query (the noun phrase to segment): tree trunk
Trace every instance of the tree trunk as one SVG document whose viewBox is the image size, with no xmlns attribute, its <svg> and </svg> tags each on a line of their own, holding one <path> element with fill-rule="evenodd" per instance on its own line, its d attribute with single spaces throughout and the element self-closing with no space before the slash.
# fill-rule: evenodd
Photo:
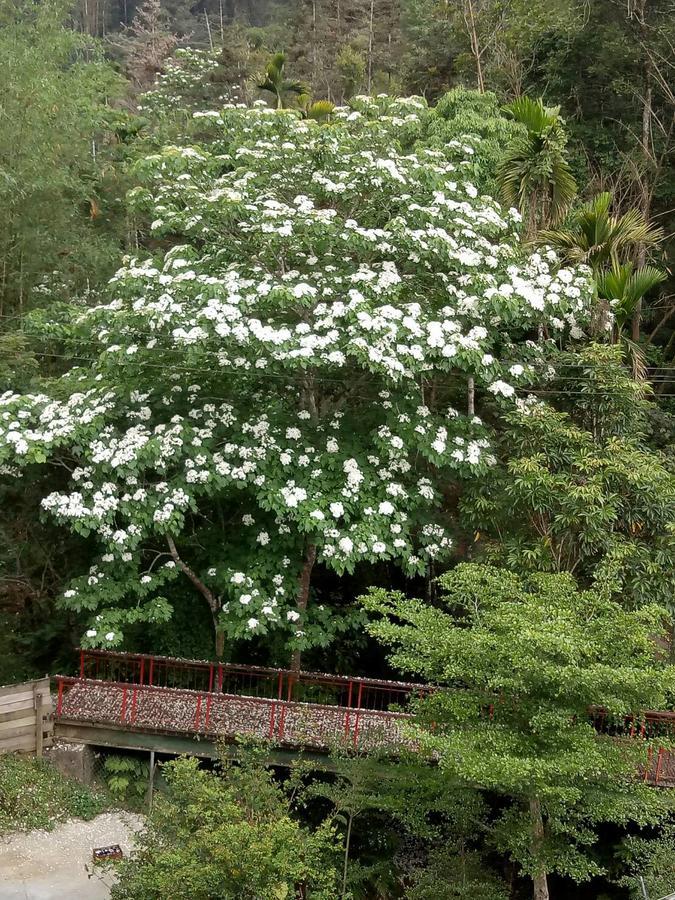
<svg viewBox="0 0 675 900">
<path fill-rule="evenodd" d="M 299 587 L 296 601 L 298 610 L 300 614 L 299 624 L 302 623 L 308 602 L 312 571 L 316 558 L 317 549 L 315 544 L 309 544 L 306 549 L 305 558 L 299 581 Z M 301 664 L 301 653 L 300 649 L 295 649 L 292 655 L 291 667 L 294 672 L 299 672 Z"/>
<path fill-rule="evenodd" d="M 342 900 L 345 900 L 347 893 L 347 881 L 350 846 L 351 835 L 353 819 L 354 818 L 352 813 L 350 813 L 348 819 L 348 824 L 346 836 L 343 872 L 342 893 Z"/>
<path fill-rule="evenodd" d="M 372 84 L 373 58 L 374 28 L 374 0 L 370 0 L 369 22 L 368 43 L 367 72 L 367 93 L 371 94 Z"/>
<path fill-rule="evenodd" d="M 474 57 L 476 66 L 477 88 L 480 94 L 485 93 L 485 87 L 482 66 L 482 55 L 483 51 L 481 50 L 476 25 L 472 0 L 468 0 L 468 23 L 470 41 L 472 53 Z"/>
<path fill-rule="evenodd" d="M 532 828 L 532 848 L 535 859 L 541 852 L 544 836 L 544 825 L 541 810 L 541 805 L 538 798 L 532 798 L 529 802 L 529 806 Z M 547 877 L 547 874 L 543 866 L 532 875 L 533 885 L 533 900 L 550 900 Z"/>
<path fill-rule="evenodd" d="M 645 171 L 642 177 L 642 199 L 641 204 L 643 216 L 648 220 L 651 208 L 650 190 L 646 171 L 651 161 L 651 129 L 652 107 L 652 82 L 649 64 L 647 64 L 645 76 L 645 97 L 642 112 L 642 135 L 641 142 L 645 163 Z M 631 334 L 632 340 L 636 342 L 640 340 L 642 308 L 642 298 L 639 298 L 636 303 L 632 320 Z M 637 267 L 643 267 L 646 262 L 646 247 L 644 243 L 638 246 L 637 257 Z"/>
</svg>

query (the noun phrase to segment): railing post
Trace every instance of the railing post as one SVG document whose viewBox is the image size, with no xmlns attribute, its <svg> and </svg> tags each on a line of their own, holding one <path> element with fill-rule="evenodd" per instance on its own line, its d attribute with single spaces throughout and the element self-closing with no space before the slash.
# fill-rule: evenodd
<svg viewBox="0 0 675 900">
<path fill-rule="evenodd" d="M 213 689 L 214 671 L 214 667 L 212 663 L 209 668 L 209 681 L 208 692 L 211 693 Z"/>
<path fill-rule="evenodd" d="M 650 774 L 653 756 L 653 748 L 650 746 L 648 749 L 647 764 L 645 768 L 645 772 L 643 780 L 646 783 Z"/>
<path fill-rule="evenodd" d="M 212 701 L 212 695 L 213 694 L 209 693 L 206 704 L 206 709 L 204 725 L 204 731 L 207 732 L 210 724 L 210 717 Z"/>
<path fill-rule="evenodd" d="M 144 680 L 145 657 L 142 657 L 140 663 L 139 680 L 139 684 L 142 685 Z"/>
<path fill-rule="evenodd" d="M 284 732 L 286 709 L 285 703 L 281 708 L 281 714 L 279 722 L 278 735 L 279 740 L 283 741 L 284 736 Z"/>
<path fill-rule="evenodd" d="M 199 727 L 201 715 L 202 697 L 200 693 L 197 698 L 196 711 L 194 725 L 194 730 L 199 732 Z"/>
<path fill-rule="evenodd" d="M 80 678 L 84 678 L 84 652 L 81 648 L 80 653 Z"/>
<path fill-rule="evenodd" d="M 269 733 L 269 738 L 270 740 L 274 737 L 274 732 L 276 712 L 276 702 L 271 704 L 270 720 Z"/>
<path fill-rule="evenodd" d="M 658 786 L 659 782 L 662 759 L 664 751 L 664 747 L 660 747 L 658 752 L 657 763 L 654 782 L 655 786 Z"/>
<path fill-rule="evenodd" d="M 360 712 L 357 712 L 355 721 L 353 741 L 353 745 L 356 750 L 357 748 L 359 728 Z"/>
<path fill-rule="evenodd" d="M 59 679 L 58 684 L 58 693 L 56 715 L 58 717 L 60 717 L 62 713 L 63 697 L 64 684 L 63 679 Z"/>
<path fill-rule="evenodd" d="M 154 657 L 150 659 L 149 673 L 149 677 L 148 681 L 149 685 L 152 685 L 153 683 L 154 661 Z"/>
<path fill-rule="evenodd" d="M 121 723 L 123 724 L 125 723 L 127 700 L 127 688 L 125 686 L 122 693 L 122 700 L 120 718 Z"/>
</svg>

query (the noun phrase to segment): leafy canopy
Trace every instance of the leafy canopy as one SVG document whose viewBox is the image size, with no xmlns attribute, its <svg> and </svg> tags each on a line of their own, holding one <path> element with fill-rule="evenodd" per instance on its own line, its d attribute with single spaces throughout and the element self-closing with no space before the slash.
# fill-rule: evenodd
<svg viewBox="0 0 675 900">
<path fill-rule="evenodd" d="M 63 337 L 90 360 L 34 394 L 7 393 L 0 398 L 0 457 L 14 465 L 53 463 L 71 472 L 68 487 L 45 495 L 43 510 L 84 537 L 95 536 L 101 553 L 88 572 L 73 580 L 63 599 L 69 605 L 97 613 L 85 643 L 111 645 L 122 641 L 124 622 L 165 619 L 171 612 L 160 592 L 166 583 L 186 576 L 207 600 L 216 621 L 233 637 L 260 635 L 281 627 L 299 649 L 326 639 L 326 621 L 296 608 L 298 574 L 310 557 L 339 574 L 361 563 L 395 562 L 408 574 L 423 574 L 430 560 L 447 559 L 451 546 L 448 518 L 437 510 L 449 479 L 482 479 L 494 468 L 494 425 L 518 401 L 518 392 L 532 381 L 551 346 L 533 342 L 541 324 L 560 339 L 582 334 L 593 292 L 586 271 L 561 268 L 554 253 L 527 255 L 520 246 L 516 212 L 506 214 L 462 175 L 463 144 L 402 154 L 397 146 L 401 118 L 424 114 L 424 103 L 414 99 L 358 103 L 363 112 L 342 110 L 325 126 L 289 111 L 229 108 L 198 118 L 213 137 L 200 146 L 169 146 L 138 164 L 143 184 L 131 196 L 139 213 L 149 217 L 151 235 L 170 247 L 154 257 L 126 260 L 99 306 L 74 308 Z M 475 412 L 466 402 L 469 377 L 475 386 Z"/>
<path fill-rule="evenodd" d="M 390 650 L 390 662 L 398 668 L 445 687 L 420 704 L 417 734 L 422 750 L 435 754 L 446 777 L 502 796 L 504 804 L 493 822 L 493 840 L 501 850 L 509 852 L 527 874 L 556 871 L 581 881 L 599 872 L 599 865 L 585 853 L 595 839 L 594 823 L 602 822 L 657 821 L 671 803 L 667 793 L 658 792 L 634 778 L 639 764 L 646 762 L 646 742 L 620 740 L 597 733 L 588 715 L 594 705 L 619 722 L 648 708 L 661 708 L 673 698 L 675 669 L 656 658 L 654 639 L 663 629 L 665 610 L 652 605 L 632 612 L 597 591 L 579 591 L 570 575 L 535 574 L 520 576 L 500 568 L 463 563 L 439 579 L 445 591 L 440 609 L 391 591 L 374 590 L 362 600 L 367 610 L 382 616 L 367 629 Z M 544 832 L 533 841 L 533 803 Z"/>
</svg>

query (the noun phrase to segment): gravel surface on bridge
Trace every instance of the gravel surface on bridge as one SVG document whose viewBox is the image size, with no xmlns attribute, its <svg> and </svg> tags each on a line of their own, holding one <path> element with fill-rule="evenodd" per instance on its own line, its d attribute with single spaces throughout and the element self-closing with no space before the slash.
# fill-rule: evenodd
<svg viewBox="0 0 675 900">
<path fill-rule="evenodd" d="M 391 748 L 409 743 L 404 734 L 407 717 L 373 711 L 315 704 L 285 703 L 249 697 L 221 694 L 201 694 L 190 691 L 175 691 L 159 688 L 127 686 L 126 691 L 119 684 L 91 681 L 77 681 L 63 692 L 61 719 L 123 725 L 127 728 L 202 734 L 223 737 L 250 735 L 288 745 L 322 749 L 343 741 L 366 751 L 381 747 Z"/>
</svg>

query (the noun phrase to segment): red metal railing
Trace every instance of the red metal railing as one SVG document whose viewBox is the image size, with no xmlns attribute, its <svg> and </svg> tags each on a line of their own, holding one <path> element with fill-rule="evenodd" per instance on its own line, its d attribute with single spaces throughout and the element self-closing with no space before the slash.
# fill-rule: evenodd
<svg viewBox="0 0 675 900">
<path fill-rule="evenodd" d="M 72 677 L 54 676 L 58 687 L 56 721 L 74 721 L 169 733 L 194 734 L 224 738 L 250 734 L 289 746 L 325 749 L 338 744 L 346 744 L 358 749 L 391 748 L 412 745 L 403 728 L 411 718 L 410 714 L 238 695 Z"/>
<path fill-rule="evenodd" d="M 294 672 L 289 670 L 232 664 L 223 664 L 148 655 L 83 649 L 80 653 L 80 677 L 142 685 L 158 686 L 265 698 L 386 711 L 391 710 L 402 711 L 408 708 L 411 700 L 429 693 L 430 688 L 421 684 L 308 672 Z"/>
</svg>

